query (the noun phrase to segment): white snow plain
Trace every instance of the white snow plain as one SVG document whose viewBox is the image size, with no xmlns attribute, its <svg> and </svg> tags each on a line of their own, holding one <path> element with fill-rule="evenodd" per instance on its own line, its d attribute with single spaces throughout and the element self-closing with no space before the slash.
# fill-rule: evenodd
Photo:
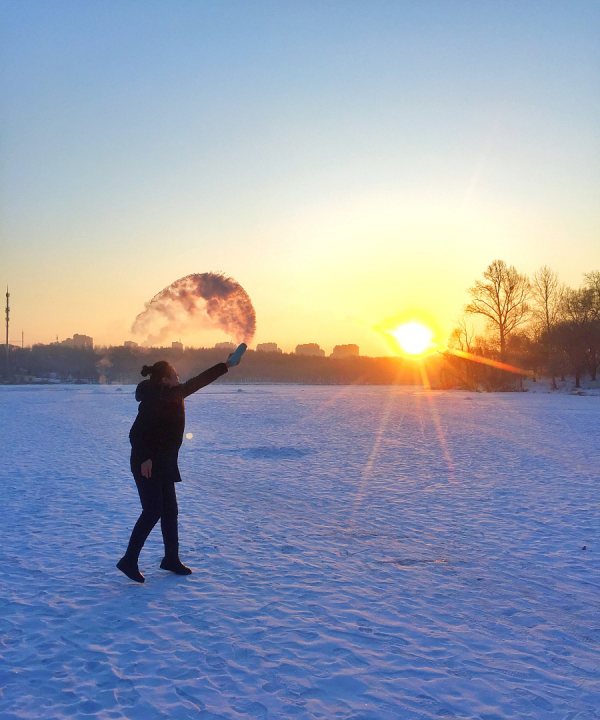
<svg viewBox="0 0 600 720">
<path fill-rule="evenodd" d="M 563 395 L 428 393 L 419 388 L 373 387 L 232 386 L 215 384 L 187 400 L 187 433 L 181 453 L 182 482 L 179 486 L 181 557 L 195 572 L 186 578 L 159 570 L 162 547 L 159 527 L 155 528 L 139 560 L 146 584 L 133 584 L 115 568 L 141 508 L 128 467 L 128 432 L 137 410 L 132 387 L 4 387 L 0 389 L 1 495 L 0 562 L 1 720 L 69 718 L 203 720 L 289 719 L 402 720 L 441 718 L 588 720 L 600 717 L 600 514 L 598 505 L 600 454 L 600 398 Z"/>
</svg>

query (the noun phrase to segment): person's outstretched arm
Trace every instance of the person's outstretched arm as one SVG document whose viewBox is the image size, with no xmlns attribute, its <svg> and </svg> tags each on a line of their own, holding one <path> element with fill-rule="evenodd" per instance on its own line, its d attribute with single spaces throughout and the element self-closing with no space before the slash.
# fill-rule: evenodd
<svg viewBox="0 0 600 720">
<path fill-rule="evenodd" d="M 210 384 L 229 371 L 226 363 L 219 363 L 182 384 L 183 396 L 184 398 L 194 393 L 198 390 Z"/>
</svg>

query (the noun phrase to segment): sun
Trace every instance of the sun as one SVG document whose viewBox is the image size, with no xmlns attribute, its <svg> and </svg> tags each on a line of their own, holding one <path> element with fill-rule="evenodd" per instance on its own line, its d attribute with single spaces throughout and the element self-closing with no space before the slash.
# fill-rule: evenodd
<svg viewBox="0 0 600 720">
<path fill-rule="evenodd" d="M 396 339 L 403 352 L 409 355 L 418 356 L 426 352 L 432 345 L 432 340 L 433 334 L 431 330 L 422 324 L 412 321 L 399 326 L 394 330 L 388 332 Z"/>
</svg>

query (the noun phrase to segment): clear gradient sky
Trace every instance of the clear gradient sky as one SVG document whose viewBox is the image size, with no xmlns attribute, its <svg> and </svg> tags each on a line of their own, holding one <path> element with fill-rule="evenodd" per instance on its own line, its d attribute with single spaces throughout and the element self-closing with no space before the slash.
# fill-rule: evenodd
<svg viewBox="0 0 600 720">
<path fill-rule="evenodd" d="M 317 342 L 328 352 L 338 343 L 358 342 L 364 355 L 388 352 L 372 326 L 395 314 L 433 319 L 446 337 L 466 300 L 466 289 L 496 257 L 528 273 L 547 263 L 570 285 L 579 285 L 583 272 L 600 268 L 600 4 L 595 0 L 390 0 L 281 0 L 270 2 L 183 0 L 5 0 L 0 3 L 1 191 L 0 283 L 10 283 L 14 340 L 24 329 L 26 344 L 86 333 L 98 344 L 122 343 L 143 303 L 172 281 L 191 272 L 223 271 L 238 280 L 250 294 L 257 312 L 257 342 L 275 341 L 286 351 L 303 342 Z M 215 341 L 200 334 L 181 339 L 188 345 Z"/>
</svg>

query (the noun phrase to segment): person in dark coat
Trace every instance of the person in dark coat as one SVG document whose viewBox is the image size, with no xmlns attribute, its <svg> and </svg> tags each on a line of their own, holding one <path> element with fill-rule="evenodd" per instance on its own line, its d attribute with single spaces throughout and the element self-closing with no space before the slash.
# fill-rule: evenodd
<svg viewBox="0 0 600 720">
<path fill-rule="evenodd" d="M 139 570 L 138 561 L 141 550 L 149 534 L 160 518 L 165 552 L 160 568 L 182 575 L 189 575 L 192 571 L 179 560 L 178 521 L 178 508 L 174 483 L 181 481 L 178 465 L 178 453 L 182 443 L 185 425 L 184 399 L 201 388 L 207 386 L 226 373 L 230 367 L 238 364 L 246 346 L 242 344 L 225 363 L 219 363 L 181 385 L 175 369 L 167 361 L 160 361 L 151 366 L 143 366 L 141 374 L 150 378 L 137 385 L 136 399 L 139 403 L 138 414 L 129 433 L 131 445 L 131 469 L 138 491 L 143 511 L 134 526 L 126 553 L 117 563 L 117 567 L 130 579 L 143 583 L 144 577 Z"/>
</svg>

